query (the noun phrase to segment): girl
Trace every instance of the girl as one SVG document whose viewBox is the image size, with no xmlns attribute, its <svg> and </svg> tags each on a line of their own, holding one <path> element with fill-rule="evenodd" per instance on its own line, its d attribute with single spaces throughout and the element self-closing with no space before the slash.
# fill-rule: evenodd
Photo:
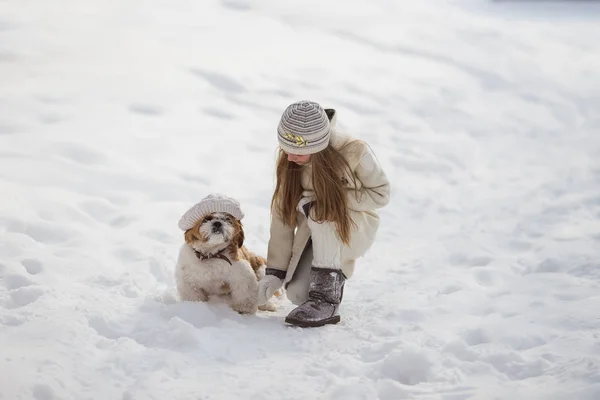
<svg viewBox="0 0 600 400">
<path fill-rule="evenodd" d="M 345 280 L 352 276 L 357 258 L 363 256 L 372 244 L 379 226 L 379 217 L 376 210 L 389 203 L 390 188 L 389 181 L 366 143 L 336 131 L 336 110 L 324 109 L 316 102 L 302 101 L 289 105 L 282 115 L 278 128 L 279 153 L 276 171 L 276 185 L 271 202 L 271 221 L 266 273 L 259 283 L 259 304 L 265 304 L 275 291 L 285 285 L 287 296 L 297 307 L 288 314 L 285 322 L 302 327 L 313 327 L 340 322 L 339 311 Z"/>
</svg>

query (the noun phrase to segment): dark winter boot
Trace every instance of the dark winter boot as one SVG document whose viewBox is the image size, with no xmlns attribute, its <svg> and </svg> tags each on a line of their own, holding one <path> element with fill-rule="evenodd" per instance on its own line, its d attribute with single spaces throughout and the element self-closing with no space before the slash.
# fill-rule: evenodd
<svg viewBox="0 0 600 400">
<path fill-rule="evenodd" d="M 341 270 L 337 269 L 323 268 L 312 267 L 310 274 L 310 282 L 308 300 L 290 312 L 285 320 L 287 323 L 302 327 L 318 327 L 328 324 L 335 324 L 340 321 L 339 308 L 342 297 L 345 278 Z"/>
</svg>

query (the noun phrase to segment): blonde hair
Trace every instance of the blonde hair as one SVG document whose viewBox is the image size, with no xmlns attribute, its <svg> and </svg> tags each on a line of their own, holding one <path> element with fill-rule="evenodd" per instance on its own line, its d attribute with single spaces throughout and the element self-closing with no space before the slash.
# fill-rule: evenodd
<svg viewBox="0 0 600 400">
<path fill-rule="evenodd" d="M 339 151 L 330 146 L 319 152 L 311 155 L 312 173 L 311 178 L 316 200 L 313 205 L 315 221 L 330 221 L 335 223 L 339 238 L 345 244 L 349 244 L 351 233 L 351 227 L 355 224 L 350 215 L 348 206 L 347 193 L 349 189 L 345 185 L 351 180 L 356 188 L 356 180 L 348 163 Z M 302 186 L 301 181 L 302 167 L 287 159 L 287 155 L 283 150 L 279 149 L 276 172 L 276 185 L 271 202 L 272 209 L 277 212 L 286 225 L 295 226 L 297 222 L 297 212 L 296 207 L 302 196 Z"/>
</svg>

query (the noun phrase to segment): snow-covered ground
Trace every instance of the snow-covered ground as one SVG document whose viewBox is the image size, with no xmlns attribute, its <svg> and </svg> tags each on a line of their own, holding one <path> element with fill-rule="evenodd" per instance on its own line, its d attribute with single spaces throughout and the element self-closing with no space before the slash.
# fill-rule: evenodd
<svg viewBox="0 0 600 400">
<path fill-rule="evenodd" d="M 600 4 L 592 2 L 412 1 L 375 0 L 334 2 L 142 0 L 0 0 L 0 400 L 285 399 L 599 399 L 600 390 Z M 382 211 L 382 226 L 375 246 L 360 262 L 347 287 L 339 325 L 307 330 L 285 326 L 282 319 L 293 306 L 285 301 L 278 312 L 243 317 L 219 305 L 177 302 L 172 271 L 183 237 L 176 224 L 183 212 L 210 192 L 223 192 L 242 201 L 247 246 L 266 255 L 278 118 L 289 102 L 309 98 L 338 109 L 340 125 L 370 143 L 393 184 L 391 204 Z"/>
</svg>

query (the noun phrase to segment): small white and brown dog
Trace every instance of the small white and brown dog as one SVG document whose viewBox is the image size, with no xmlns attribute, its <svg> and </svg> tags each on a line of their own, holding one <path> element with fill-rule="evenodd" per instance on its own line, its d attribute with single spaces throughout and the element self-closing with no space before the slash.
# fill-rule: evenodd
<svg viewBox="0 0 600 400">
<path fill-rule="evenodd" d="M 182 301 L 200 301 L 205 302 L 215 299 L 222 301 L 239 313 L 254 314 L 258 310 L 275 311 L 276 307 L 271 301 L 258 307 L 258 281 L 264 276 L 266 265 L 265 259 L 253 253 L 244 246 L 245 235 L 241 220 L 244 216 L 237 201 L 231 198 L 217 194 L 211 194 L 195 205 L 182 216 L 178 226 L 184 231 L 185 243 L 181 246 L 175 270 L 177 290 Z"/>
</svg>

